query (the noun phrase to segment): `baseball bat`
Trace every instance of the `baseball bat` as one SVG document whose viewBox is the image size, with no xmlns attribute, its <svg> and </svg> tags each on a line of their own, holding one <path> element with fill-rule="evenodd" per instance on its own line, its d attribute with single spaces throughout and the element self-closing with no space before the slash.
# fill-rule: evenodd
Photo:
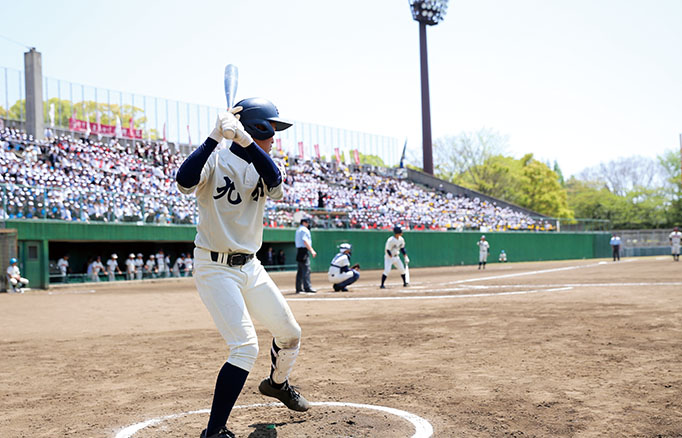
<svg viewBox="0 0 682 438">
<path fill-rule="evenodd" d="M 232 64 L 228 64 L 225 68 L 224 79 L 224 83 L 225 95 L 227 103 L 227 108 L 228 110 L 233 107 L 234 102 L 238 84 L 238 70 L 236 66 Z"/>
</svg>

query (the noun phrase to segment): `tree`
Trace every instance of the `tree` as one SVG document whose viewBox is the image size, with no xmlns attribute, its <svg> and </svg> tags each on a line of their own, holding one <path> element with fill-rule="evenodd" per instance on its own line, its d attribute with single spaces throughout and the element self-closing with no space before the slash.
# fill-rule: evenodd
<svg viewBox="0 0 682 438">
<path fill-rule="evenodd" d="M 637 187 L 652 188 L 656 186 L 659 182 L 660 176 L 659 167 L 654 159 L 638 156 L 620 158 L 583 170 L 579 175 L 580 179 L 587 180 L 596 180 L 603 181 L 607 186 L 611 192 L 621 196 L 626 196 L 629 191 Z"/>
<path fill-rule="evenodd" d="M 520 184 L 519 197 L 519 205 L 548 216 L 560 218 L 573 218 L 573 212 L 568 205 L 566 192 L 561 185 L 557 173 L 550 169 L 546 164 L 534 159 L 532 154 L 528 154 L 520 160 L 522 165 L 522 176 Z"/>
<path fill-rule="evenodd" d="M 435 175 L 439 178 L 454 182 L 457 177 L 465 173 L 469 173 L 468 178 L 473 184 L 477 184 L 483 179 L 482 166 L 488 159 L 496 155 L 502 155 L 506 150 L 508 143 L 508 138 L 491 129 L 484 128 L 476 132 L 462 133 L 454 137 L 447 137 L 436 140 L 434 145 L 435 155 Z"/>
</svg>

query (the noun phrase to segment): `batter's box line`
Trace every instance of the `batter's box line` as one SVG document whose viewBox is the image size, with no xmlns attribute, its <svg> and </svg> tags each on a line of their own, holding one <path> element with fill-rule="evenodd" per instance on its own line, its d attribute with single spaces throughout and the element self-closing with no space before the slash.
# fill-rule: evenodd
<svg viewBox="0 0 682 438">
<path fill-rule="evenodd" d="M 411 438 L 430 438 L 433 434 L 433 426 L 425 419 L 409 412 L 393 408 L 374 405 L 340 402 L 309 402 L 313 406 L 348 407 L 352 408 L 373 410 L 390 414 L 406 420 L 414 426 L 415 431 Z M 114 438 L 132 438 L 136 433 L 145 428 L 159 424 L 163 422 L 191 415 L 210 413 L 210 409 L 202 409 L 200 410 L 190 411 L 177 414 L 173 414 L 151 419 L 125 427 L 118 432 Z M 248 405 L 236 406 L 233 409 L 244 409 L 264 407 L 283 407 L 280 403 L 275 402 L 273 403 L 260 403 Z"/>
</svg>

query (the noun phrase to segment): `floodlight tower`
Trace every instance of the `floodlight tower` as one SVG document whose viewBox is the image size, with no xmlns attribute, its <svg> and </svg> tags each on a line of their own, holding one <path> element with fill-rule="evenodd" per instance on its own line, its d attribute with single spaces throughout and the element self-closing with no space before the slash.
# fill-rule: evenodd
<svg viewBox="0 0 682 438">
<path fill-rule="evenodd" d="M 423 149 L 423 168 L 424 172 L 433 175 L 433 164 L 429 91 L 426 28 L 427 25 L 435 25 L 442 21 L 447 10 L 448 0 L 408 0 L 410 4 L 413 19 L 419 22 L 420 48 L 421 82 Z"/>
</svg>

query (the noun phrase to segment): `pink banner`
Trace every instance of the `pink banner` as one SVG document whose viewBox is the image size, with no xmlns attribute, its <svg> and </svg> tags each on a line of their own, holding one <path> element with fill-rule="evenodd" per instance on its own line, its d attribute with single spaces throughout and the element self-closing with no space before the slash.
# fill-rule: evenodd
<svg viewBox="0 0 682 438">
<path fill-rule="evenodd" d="M 115 136 L 116 127 L 111 125 L 97 124 L 90 124 L 91 134 L 97 134 L 111 136 Z M 86 121 L 77 119 L 73 118 L 69 118 L 69 130 L 79 132 L 86 132 L 88 127 Z M 132 129 L 132 136 L 130 128 L 121 128 L 123 137 L 127 138 L 142 139 L 143 137 L 143 131 L 140 129 Z"/>
<path fill-rule="evenodd" d="M 319 159 L 321 158 L 319 146 L 320 145 L 316 144 L 315 143 L 314 148 L 316 155 L 317 159 Z"/>
<path fill-rule="evenodd" d="M 275 142 L 276 146 L 276 150 L 281 154 L 283 153 L 282 144 L 282 140 L 280 139 L 276 139 Z"/>
<path fill-rule="evenodd" d="M 341 161 L 340 151 L 339 148 L 334 148 L 335 155 L 336 157 L 337 163 L 340 163 Z"/>
<path fill-rule="evenodd" d="M 303 142 L 298 142 L 299 154 L 299 158 L 304 159 L 304 149 Z"/>
<path fill-rule="evenodd" d="M 354 158 L 356 165 L 360 165 L 360 160 L 359 153 L 358 149 L 354 149 L 356 150 L 353 150 Z"/>
</svg>

